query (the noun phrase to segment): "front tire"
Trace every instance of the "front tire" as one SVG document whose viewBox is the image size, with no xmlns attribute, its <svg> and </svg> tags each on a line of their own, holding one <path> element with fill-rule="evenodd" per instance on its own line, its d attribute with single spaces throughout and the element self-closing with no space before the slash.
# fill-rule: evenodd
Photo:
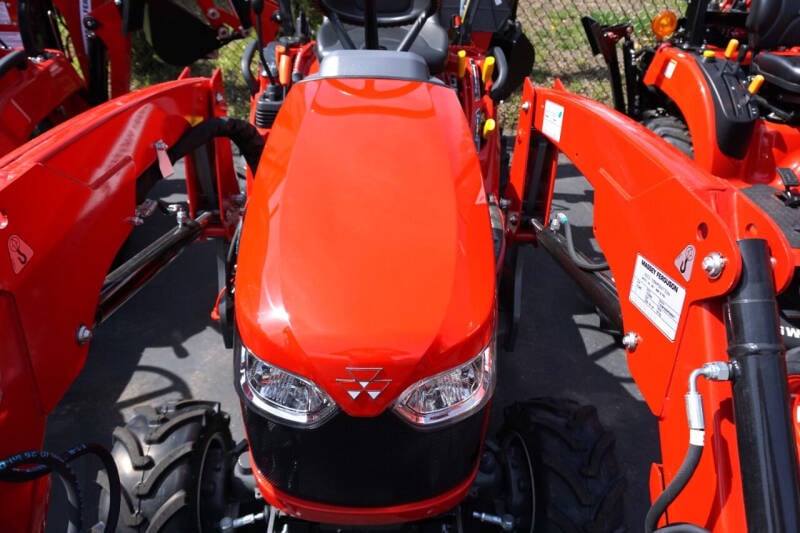
<svg viewBox="0 0 800 533">
<path fill-rule="evenodd" d="M 581 406 L 571 400 L 548 398 L 541 398 L 513 404 L 505 410 L 505 424 L 501 432 L 505 448 L 516 447 L 517 455 L 527 456 L 534 482 L 535 522 L 530 528 L 538 532 L 611 532 L 624 530 L 623 499 L 625 484 L 614 453 L 614 436 L 601 425 L 595 407 Z"/>
<path fill-rule="evenodd" d="M 126 426 L 116 428 L 113 435 L 112 455 L 119 469 L 122 491 L 118 532 L 153 532 L 217 531 L 219 522 L 224 515 L 229 491 L 230 453 L 233 443 L 229 427 L 230 415 L 220 410 L 219 403 L 199 401 L 170 402 L 157 408 L 147 407 L 138 409 L 136 415 Z M 100 516 L 105 516 L 109 505 L 108 481 L 102 473 L 97 479 L 102 489 L 100 499 Z"/>
</svg>

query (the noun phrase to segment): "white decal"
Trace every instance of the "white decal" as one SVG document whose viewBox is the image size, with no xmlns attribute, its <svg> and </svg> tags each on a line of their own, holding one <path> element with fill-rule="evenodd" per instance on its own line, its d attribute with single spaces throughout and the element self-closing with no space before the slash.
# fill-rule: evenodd
<svg viewBox="0 0 800 533">
<path fill-rule="evenodd" d="M 780 325 L 780 332 L 783 337 L 788 337 L 798 339 L 800 339 L 800 329 L 793 327 L 786 326 Z"/>
<path fill-rule="evenodd" d="M 561 133 L 564 115 L 564 107 L 551 101 L 545 101 L 544 113 L 542 131 L 546 135 L 550 137 L 555 141 L 559 143 Z"/>
<path fill-rule="evenodd" d="M 16 234 L 9 237 L 7 242 L 7 246 L 13 272 L 18 275 L 29 263 L 33 255 L 33 249 L 18 236 Z"/>
<path fill-rule="evenodd" d="M 0 25 L 12 25 L 13 23 L 9 13 L 8 8 L 5 2 L 0 2 Z"/>
<path fill-rule="evenodd" d="M 690 244 L 685 247 L 675 260 L 674 264 L 686 281 L 689 282 L 692 274 L 692 269 L 694 262 L 696 250 L 694 246 Z"/>
<path fill-rule="evenodd" d="M 664 75 L 667 79 L 671 79 L 677 66 L 678 62 L 674 59 L 672 59 L 666 66 L 664 71 Z"/>
<path fill-rule="evenodd" d="M 629 297 L 630 302 L 645 315 L 670 341 L 674 341 L 681 316 L 686 293 L 684 288 L 641 255 L 637 256 Z"/>
</svg>

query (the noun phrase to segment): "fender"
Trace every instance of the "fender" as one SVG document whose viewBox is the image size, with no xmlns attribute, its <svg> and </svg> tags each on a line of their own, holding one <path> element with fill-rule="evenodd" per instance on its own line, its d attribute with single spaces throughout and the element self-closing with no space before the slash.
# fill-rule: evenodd
<svg viewBox="0 0 800 533">
<path fill-rule="evenodd" d="M 79 93 L 84 87 L 83 82 L 61 52 L 53 51 L 50 55 L 41 61 L 34 62 L 26 57 L 19 67 L 12 67 L 0 75 L 0 136 L 0 154 L 5 154 L 28 141 L 34 134 L 35 129 L 46 119 L 55 124 L 89 108 Z M 0 52 L 3 59 L 10 58 L 17 52 Z"/>
<path fill-rule="evenodd" d="M 733 154 L 742 150 L 728 148 L 724 140 L 719 137 L 718 121 L 723 122 L 715 107 L 716 92 L 710 87 L 705 74 L 697 63 L 697 54 L 686 51 L 664 44 L 657 51 L 643 78 L 644 85 L 651 88 L 656 88 L 672 100 L 681 112 L 687 124 L 692 138 L 694 150 L 694 158 L 702 168 L 708 169 L 713 174 L 719 176 L 735 176 L 740 174 L 741 160 L 745 153 Z M 741 124 L 749 131 L 736 133 L 735 138 L 746 147 L 746 141 L 751 136 L 753 123 Z"/>
<path fill-rule="evenodd" d="M 740 276 L 741 256 L 735 241 L 756 235 L 768 241 L 774 261 L 775 289 L 778 293 L 789 284 L 794 268 L 792 250 L 777 225 L 732 185 L 701 170 L 694 162 L 663 151 L 663 140 L 634 121 L 598 103 L 564 91 L 527 88 L 522 104 L 532 107 L 534 130 L 543 133 L 556 148 L 563 152 L 595 188 L 594 231 L 614 275 L 626 331 L 635 331 L 640 340 L 635 350 L 628 350 L 628 365 L 652 412 L 659 418 L 663 464 L 654 468 L 651 484 L 657 494 L 675 474 L 681 462 L 688 433 L 682 399 L 690 371 L 706 362 L 725 358 L 726 342 L 722 313 L 723 297 L 732 289 Z M 716 531 L 739 529 L 745 520 L 742 487 L 732 472 L 739 470 L 736 431 L 732 421 L 731 388 L 728 383 L 710 383 L 702 392 L 708 420 L 714 420 L 707 429 L 708 449 L 691 481 L 670 507 L 670 522 L 696 522 Z M 672 282 L 673 288 L 685 291 L 675 310 L 677 317 L 672 329 L 660 327 L 632 303 L 634 271 L 643 260 Z M 709 279 L 700 267 L 700 259 L 715 251 L 727 259 L 726 267 L 718 279 Z M 675 261 L 689 244 L 695 247 L 697 258 L 686 282 Z M 681 217 L 675 216 L 676 206 L 680 206 Z"/>
<path fill-rule="evenodd" d="M 89 346 L 76 338 L 78 327 L 93 327 L 99 294 L 113 258 L 132 229 L 140 177 L 156 162 L 156 141 L 174 145 L 191 126 L 224 111 L 224 102 L 214 97 L 222 87 L 218 72 L 213 79 L 183 79 L 149 88 L 92 109 L 34 139 L 0 160 L 0 267 L 0 320 L 3 325 L 0 343 L 3 364 L 0 370 L 0 458 L 20 451 L 41 448 L 46 417 L 66 391 L 85 362 Z M 20 485 L 0 484 L 0 523 L 9 531 L 41 531 L 47 507 L 47 483 Z M 207 230 L 225 234 L 221 223 L 213 222 Z"/>
</svg>

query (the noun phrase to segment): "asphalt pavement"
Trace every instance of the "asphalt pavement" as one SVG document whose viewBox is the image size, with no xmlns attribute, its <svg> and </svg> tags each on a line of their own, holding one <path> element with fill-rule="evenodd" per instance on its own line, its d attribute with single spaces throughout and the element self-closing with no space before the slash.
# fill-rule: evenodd
<svg viewBox="0 0 800 533">
<path fill-rule="evenodd" d="M 232 430 L 235 440 L 244 437 L 238 402 L 233 386 L 231 351 L 225 349 L 217 326 L 209 316 L 217 294 L 216 243 L 211 241 L 193 245 L 124 307 L 96 330 L 85 368 L 49 419 L 45 449 L 58 452 L 82 442 L 96 442 L 110 447 L 112 430 L 132 417 L 134 406 L 188 398 L 217 400 L 232 416 Z M 651 462 L 659 460 L 656 424 L 628 372 L 624 353 L 615 339 L 599 327 L 599 320 L 590 304 L 544 250 L 527 247 L 523 252 L 525 263 L 523 317 L 515 351 L 499 353 L 499 379 L 495 397 L 492 427 L 496 427 L 503 406 L 518 400 L 542 396 L 568 397 L 597 407 L 602 422 L 616 434 L 616 451 L 627 479 L 626 500 L 626 523 L 630 531 L 641 530 L 648 505 L 648 479 Z M 594 191 L 567 161 L 561 167 L 553 208 L 569 210 L 578 245 L 589 249 L 596 244 L 591 239 L 591 208 Z M 94 524 L 99 491 L 94 483 L 99 465 L 88 459 L 79 464 L 76 471 L 83 486 L 86 520 Z M 173 223 L 163 215 L 156 215 L 136 231 L 136 240 L 143 243 L 156 237 Z M 48 532 L 64 531 L 64 494 L 54 486 Z M 178 199 L 183 185 L 179 179 L 163 182 L 162 193 Z"/>
</svg>

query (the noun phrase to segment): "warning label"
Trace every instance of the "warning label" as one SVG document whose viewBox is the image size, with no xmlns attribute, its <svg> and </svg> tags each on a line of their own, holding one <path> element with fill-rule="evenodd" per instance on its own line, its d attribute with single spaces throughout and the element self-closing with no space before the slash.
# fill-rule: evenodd
<svg viewBox="0 0 800 533">
<path fill-rule="evenodd" d="M 641 255 L 637 256 L 629 298 L 632 304 L 644 314 L 670 341 L 674 341 L 681 316 L 686 293 L 684 288 Z"/>
<path fill-rule="evenodd" d="M 554 141 L 559 142 L 561 133 L 564 115 L 564 107 L 551 101 L 545 101 L 543 123 L 542 128 L 542 132 L 553 139 Z"/>
<path fill-rule="evenodd" d="M 23 268 L 25 268 L 33 255 L 33 249 L 17 235 L 13 235 L 8 238 L 7 244 L 9 256 L 14 273 L 19 274 Z"/>
</svg>

